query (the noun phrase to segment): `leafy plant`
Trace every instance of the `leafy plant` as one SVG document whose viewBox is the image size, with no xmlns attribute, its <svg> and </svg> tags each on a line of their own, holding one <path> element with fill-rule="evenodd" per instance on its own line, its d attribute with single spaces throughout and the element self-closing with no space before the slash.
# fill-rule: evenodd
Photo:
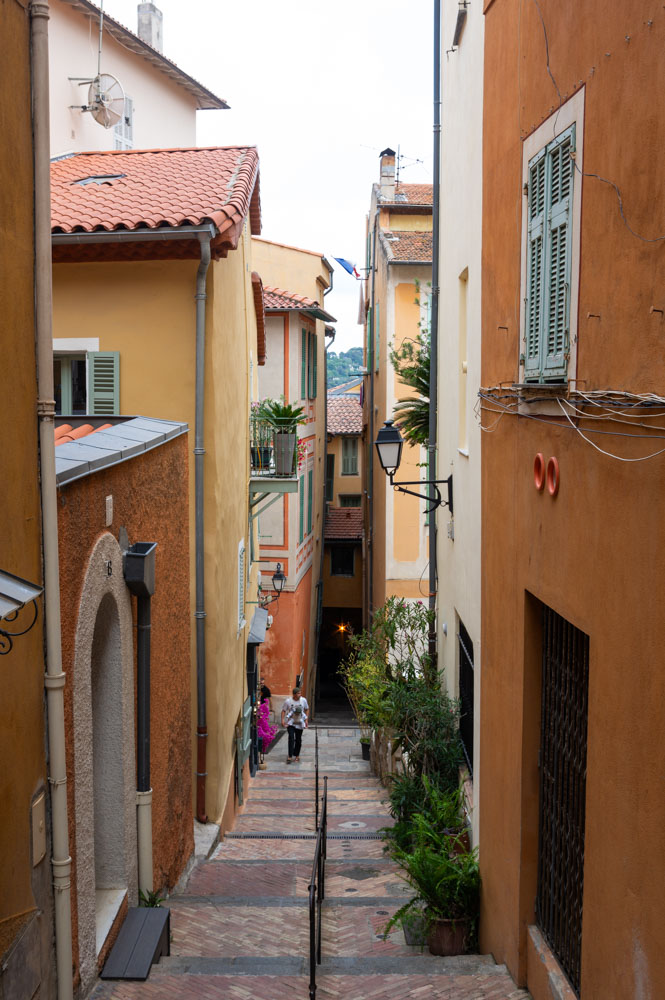
<svg viewBox="0 0 665 1000">
<path fill-rule="evenodd" d="M 305 424 L 304 407 L 289 404 L 282 395 L 279 400 L 265 399 L 261 405 L 261 417 L 267 421 L 277 432 L 295 433 L 298 425 Z"/>
<path fill-rule="evenodd" d="M 164 902 L 166 897 L 161 897 L 159 891 L 145 890 L 139 890 L 139 905 L 142 907 L 150 907 L 155 908 L 160 906 Z"/>
</svg>

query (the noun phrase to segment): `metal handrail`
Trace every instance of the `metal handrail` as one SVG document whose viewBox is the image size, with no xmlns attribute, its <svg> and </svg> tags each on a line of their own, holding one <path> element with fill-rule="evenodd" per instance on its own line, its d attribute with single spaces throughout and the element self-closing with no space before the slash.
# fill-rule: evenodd
<svg viewBox="0 0 665 1000">
<path fill-rule="evenodd" d="M 318 829 L 319 788 L 319 750 L 318 725 L 315 729 L 315 829 Z"/>
<path fill-rule="evenodd" d="M 316 965 L 321 963 L 321 909 L 323 900 L 325 896 L 325 866 L 327 850 L 327 776 L 323 776 L 323 792 L 321 808 L 321 821 L 317 828 L 317 835 L 315 852 L 312 869 L 312 877 L 309 886 L 309 919 L 310 941 L 310 971 L 309 994 L 310 1000 L 315 1000 L 316 994 Z"/>
</svg>

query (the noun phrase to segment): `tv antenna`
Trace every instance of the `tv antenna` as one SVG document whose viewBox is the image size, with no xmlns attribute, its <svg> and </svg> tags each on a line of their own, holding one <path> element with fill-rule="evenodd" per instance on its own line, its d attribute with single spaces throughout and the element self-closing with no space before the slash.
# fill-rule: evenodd
<svg viewBox="0 0 665 1000">
<path fill-rule="evenodd" d="M 99 38 L 97 75 L 93 78 L 68 78 L 80 86 L 88 85 L 88 103 L 84 105 L 72 105 L 71 108 L 90 113 L 94 120 L 107 129 L 114 127 L 123 119 L 125 111 L 125 97 L 123 88 L 119 80 L 111 74 L 101 72 L 101 64 L 103 37 L 103 0 L 100 1 Z"/>
</svg>

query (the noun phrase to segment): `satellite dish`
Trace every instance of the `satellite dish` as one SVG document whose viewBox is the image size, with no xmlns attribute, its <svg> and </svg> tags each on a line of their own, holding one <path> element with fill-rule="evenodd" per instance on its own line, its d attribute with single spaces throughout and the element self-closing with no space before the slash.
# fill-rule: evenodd
<svg viewBox="0 0 665 1000">
<path fill-rule="evenodd" d="M 120 122 L 124 116 L 125 110 L 125 97 L 123 87 L 117 78 L 107 73 L 100 73 L 91 81 L 88 93 L 88 105 L 86 109 L 90 112 L 95 121 L 107 129 L 112 128 Z"/>
</svg>

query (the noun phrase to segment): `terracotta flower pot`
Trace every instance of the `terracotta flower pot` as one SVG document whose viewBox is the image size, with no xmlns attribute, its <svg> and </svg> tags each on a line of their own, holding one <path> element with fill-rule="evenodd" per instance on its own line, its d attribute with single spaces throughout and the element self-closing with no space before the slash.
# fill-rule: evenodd
<svg viewBox="0 0 665 1000">
<path fill-rule="evenodd" d="M 463 954 L 466 950 L 471 930 L 471 918 L 459 918 L 454 920 L 437 919 L 431 924 L 428 939 L 429 952 L 435 955 L 446 956 Z"/>
</svg>

